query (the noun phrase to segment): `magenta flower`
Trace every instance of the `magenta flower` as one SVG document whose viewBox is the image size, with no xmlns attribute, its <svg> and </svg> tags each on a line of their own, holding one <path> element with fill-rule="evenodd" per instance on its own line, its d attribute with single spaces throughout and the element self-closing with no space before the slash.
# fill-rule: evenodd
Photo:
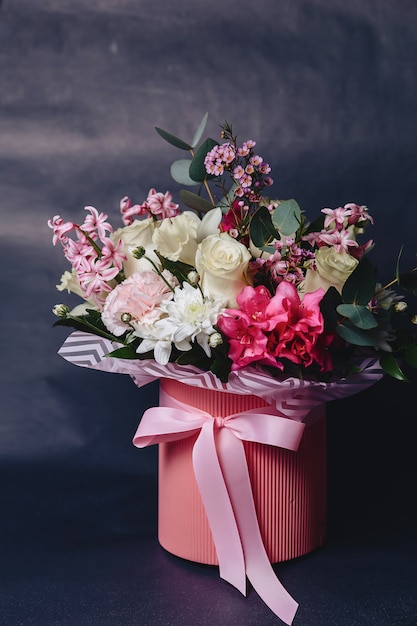
<svg viewBox="0 0 417 626">
<path fill-rule="evenodd" d="M 252 287 L 245 287 L 236 299 L 240 309 L 226 309 L 218 321 L 218 327 L 229 340 L 229 358 L 233 361 L 232 370 L 236 370 L 256 362 L 276 367 L 283 370 L 285 366 L 284 359 L 306 368 L 315 362 L 324 370 L 332 367 L 326 350 L 327 344 L 323 339 L 324 321 L 319 305 L 325 291 L 321 289 L 305 295 L 302 302 L 294 285 L 284 280 L 278 285 L 275 295 L 271 297 L 269 292 L 264 286 Z"/>
<path fill-rule="evenodd" d="M 320 309 L 319 304 L 324 294 L 324 289 L 319 289 L 314 292 L 306 294 L 302 302 L 296 288 L 290 283 L 283 281 L 278 286 L 275 294 L 267 306 L 266 313 L 269 320 L 268 352 L 278 360 L 285 358 L 298 365 L 307 367 L 316 362 L 322 365 L 324 358 L 322 353 L 323 347 L 319 340 L 324 331 L 324 319 Z"/>
<path fill-rule="evenodd" d="M 265 314 L 267 306 L 271 299 L 269 291 L 262 285 L 255 288 L 249 286 L 244 288 L 236 298 L 239 309 L 228 309 L 218 318 L 218 327 L 229 339 L 229 357 L 232 361 L 232 370 L 236 370 L 256 362 L 258 362 L 280 367 L 276 360 L 268 354 L 267 347 L 268 336 L 264 331 L 269 324 Z"/>
</svg>

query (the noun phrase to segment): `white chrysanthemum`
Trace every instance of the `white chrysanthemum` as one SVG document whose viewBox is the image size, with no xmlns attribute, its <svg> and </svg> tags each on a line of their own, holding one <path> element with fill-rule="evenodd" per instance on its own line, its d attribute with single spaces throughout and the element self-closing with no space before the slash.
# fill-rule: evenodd
<svg viewBox="0 0 417 626">
<path fill-rule="evenodd" d="M 131 324 L 134 328 L 133 334 L 143 340 L 136 350 L 137 354 L 144 354 L 153 351 L 155 361 L 162 365 L 166 365 L 169 361 L 172 350 L 172 345 L 171 338 L 164 335 L 164 329 L 156 327 L 156 324 L 146 324 L 132 321 Z"/>
<path fill-rule="evenodd" d="M 212 355 L 208 340 L 210 335 L 215 332 L 214 326 L 217 322 L 219 316 L 225 307 L 225 301 L 221 299 L 209 299 L 204 297 L 199 288 L 196 288 L 185 282 L 181 287 L 175 287 L 174 298 L 161 304 L 161 309 L 166 315 L 155 323 L 155 327 L 162 332 L 162 336 L 171 338 L 177 349 L 181 351 L 187 351 L 192 348 L 192 344 L 195 340 L 203 349 L 208 356 Z"/>
</svg>

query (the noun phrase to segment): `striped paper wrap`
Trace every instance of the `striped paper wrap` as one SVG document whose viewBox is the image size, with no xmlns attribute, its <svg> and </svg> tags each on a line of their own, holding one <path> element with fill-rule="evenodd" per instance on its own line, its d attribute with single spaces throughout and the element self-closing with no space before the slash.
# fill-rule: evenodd
<svg viewBox="0 0 417 626">
<path fill-rule="evenodd" d="M 362 362 L 362 371 L 347 378 L 328 383 L 290 378 L 279 380 L 272 377 L 267 373 L 252 367 L 248 367 L 231 373 L 227 383 L 222 383 L 212 372 L 204 372 L 193 366 L 179 366 L 174 363 L 168 363 L 165 367 L 152 360 L 130 360 L 107 357 L 110 352 L 121 346 L 106 339 L 87 333 L 76 331 L 67 338 L 58 352 L 64 359 L 75 365 L 107 372 L 125 374 L 130 376 L 139 388 L 153 381 L 163 379 L 172 379 L 179 380 L 186 385 L 242 395 L 254 395 L 275 406 L 289 419 L 310 423 L 317 415 L 312 409 L 333 400 L 341 399 L 360 392 L 377 382 L 384 375 L 376 358 L 369 358 Z"/>
</svg>

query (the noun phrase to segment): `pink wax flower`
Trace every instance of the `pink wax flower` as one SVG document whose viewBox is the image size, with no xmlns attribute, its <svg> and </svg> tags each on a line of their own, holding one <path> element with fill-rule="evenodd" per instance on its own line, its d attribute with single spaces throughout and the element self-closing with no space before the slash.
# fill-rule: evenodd
<svg viewBox="0 0 417 626">
<path fill-rule="evenodd" d="M 164 280 L 159 275 L 152 271 L 142 271 L 135 273 L 114 288 L 106 299 L 102 315 L 103 324 L 116 336 L 122 336 L 127 330 L 131 330 L 130 321 L 153 324 L 161 315 L 159 307 L 162 302 L 172 298 L 173 292 Z M 173 283 L 173 278 L 168 272 L 164 272 L 164 276 Z"/>
</svg>

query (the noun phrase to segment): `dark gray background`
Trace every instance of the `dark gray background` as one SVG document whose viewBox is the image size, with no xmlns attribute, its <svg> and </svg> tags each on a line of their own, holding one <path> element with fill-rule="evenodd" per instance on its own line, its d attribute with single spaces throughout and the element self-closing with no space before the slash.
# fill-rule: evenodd
<svg viewBox="0 0 417 626">
<path fill-rule="evenodd" d="M 139 392 L 127 377 L 87 371 L 65 363 L 56 353 L 67 333 L 52 327 L 51 307 L 65 297 L 54 289 L 67 265 L 59 248 L 53 248 L 46 220 L 58 213 L 68 220 L 81 219 L 85 204 L 106 212 L 116 224 L 120 197 L 127 195 L 142 203 L 150 187 L 179 193 L 169 174 L 170 163 L 183 155 L 156 135 L 155 125 L 190 140 L 204 112 L 209 112 L 208 134 L 218 140 L 219 124 L 229 120 L 240 139 L 253 138 L 273 169 L 274 197 L 295 197 L 311 219 L 323 208 L 354 202 L 367 205 L 375 219 L 373 260 L 379 265 L 381 282 L 391 279 L 399 250 L 404 243 L 404 268 L 416 265 L 417 123 L 417 4 L 413 1 L 272 0 L 213 2 L 129 0 L 5 0 L 0 7 L 0 185 L 1 325 L 0 512 L 1 548 L 0 622 L 6 626 L 125 626 L 163 624 L 270 624 L 279 623 L 252 591 L 247 599 L 219 579 L 216 569 L 185 563 L 159 549 L 156 536 L 156 449 L 137 450 L 130 443 L 144 409 L 157 402 L 157 384 Z M 329 538 L 324 548 L 305 558 L 275 567 L 281 579 L 301 604 L 293 626 L 415 626 L 417 622 L 416 585 L 415 442 L 415 386 L 384 380 L 368 392 L 328 406 L 329 488 Z"/>
</svg>

